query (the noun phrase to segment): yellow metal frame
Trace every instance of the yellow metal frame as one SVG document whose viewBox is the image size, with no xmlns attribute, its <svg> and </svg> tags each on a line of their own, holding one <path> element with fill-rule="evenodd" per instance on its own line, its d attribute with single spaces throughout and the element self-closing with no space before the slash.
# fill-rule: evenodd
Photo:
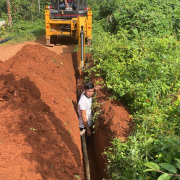
<svg viewBox="0 0 180 180">
<path fill-rule="evenodd" d="M 88 18 L 84 17 L 80 17 L 79 15 L 78 20 L 77 29 L 77 33 L 76 33 L 78 41 L 79 49 L 79 69 L 82 69 L 84 66 L 84 60 L 82 64 L 81 62 L 81 51 L 83 50 L 83 57 L 85 57 L 85 48 L 84 48 L 86 46 L 83 46 L 83 48 L 81 46 L 82 45 L 81 42 L 81 35 L 80 37 L 81 29 L 84 33 L 84 35 L 83 44 L 85 45 L 85 38 L 86 34 L 85 36 L 86 28 L 86 19 Z"/>
<path fill-rule="evenodd" d="M 85 36 L 86 38 L 91 40 L 92 38 L 92 11 L 90 10 L 88 11 L 87 16 L 83 17 L 79 16 L 77 18 L 73 18 L 69 20 L 59 19 L 50 19 L 50 13 L 49 9 L 46 9 L 45 12 L 45 17 L 46 35 L 46 39 L 50 39 L 50 36 L 55 36 L 53 35 L 60 36 L 72 36 L 73 38 L 73 32 L 74 30 L 76 34 L 75 36 L 78 41 L 79 34 L 78 34 L 79 32 L 76 27 L 78 27 L 78 24 L 83 24 L 84 28 Z M 61 31 L 60 30 L 60 29 L 56 27 L 61 24 L 67 24 L 71 25 L 71 32 Z M 78 22 L 81 21 L 80 23 Z M 85 22 L 82 22 L 83 21 Z"/>
<path fill-rule="evenodd" d="M 92 37 L 92 11 L 90 10 L 88 10 L 87 14 L 88 15 L 83 17 L 79 16 L 77 18 L 73 18 L 69 20 L 61 19 L 50 19 L 50 13 L 49 9 L 46 9 L 45 12 L 45 17 L 46 33 L 46 37 L 47 45 L 50 45 L 50 37 L 53 36 L 71 36 L 76 38 L 77 41 L 78 39 L 79 51 L 79 71 L 81 76 L 81 70 L 82 70 L 84 66 L 85 56 L 85 38 L 87 38 L 88 42 L 91 41 Z M 69 24 L 71 27 L 71 32 L 61 31 L 58 26 L 61 24 Z M 80 33 L 81 35 L 81 29 L 84 33 L 83 43 L 83 47 L 82 48 L 81 38 Z M 82 56 L 82 55 L 81 51 L 83 51 L 83 62 L 81 58 Z M 63 12 L 62 10 L 62 14 L 63 16 Z"/>
<path fill-rule="evenodd" d="M 92 11 L 88 11 L 87 16 L 88 16 L 87 19 L 87 24 L 86 22 L 87 30 L 87 35 L 86 33 L 87 39 L 91 40 L 92 38 Z"/>
</svg>

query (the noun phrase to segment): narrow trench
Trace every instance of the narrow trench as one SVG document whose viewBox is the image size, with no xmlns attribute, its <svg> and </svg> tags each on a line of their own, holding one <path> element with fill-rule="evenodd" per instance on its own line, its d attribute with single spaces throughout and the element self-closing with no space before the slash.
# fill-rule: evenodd
<svg viewBox="0 0 180 180">
<path fill-rule="evenodd" d="M 97 141 L 94 138 L 93 134 L 90 138 L 90 140 L 87 145 L 87 150 L 89 162 L 90 172 L 90 180 L 101 180 L 98 174 L 97 159 L 95 158 L 96 156 L 94 146 L 94 141 Z M 74 63 L 78 61 L 73 58 L 72 58 L 74 66 L 75 73 L 76 79 L 77 81 L 79 77 L 78 67 L 77 64 Z M 84 176 L 85 180 L 87 180 L 86 175 L 86 171 L 85 167 L 84 156 L 83 157 L 83 161 L 84 165 L 83 163 L 84 169 Z M 80 95 L 78 95 L 78 89 L 76 90 L 77 94 L 77 103 L 78 105 Z M 78 114 L 77 109 L 76 107 L 76 112 L 78 116 Z M 82 153 L 83 155 L 83 152 Z"/>
<path fill-rule="evenodd" d="M 99 173 L 98 172 L 97 161 L 95 157 L 96 157 L 94 146 L 95 141 L 94 136 L 94 131 L 92 135 L 93 136 L 91 136 L 89 141 L 87 145 L 86 143 L 87 147 L 87 151 L 89 163 L 90 173 L 90 180 L 101 180 L 99 176 L 98 177 Z M 85 178 L 87 180 L 86 175 L 86 171 L 85 166 L 84 155 L 83 158 L 84 168 L 85 174 L 84 172 Z M 80 100 L 77 98 L 78 101 L 77 102 Z"/>
<path fill-rule="evenodd" d="M 99 167 L 97 167 L 97 163 L 96 154 L 95 154 L 96 152 L 94 147 L 95 141 L 98 142 L 98 141 L 94 139 L 93 134 L 90 139 L 89 143 L 87 145 L 87 150 L 89 162 L 90 170 L 90 180 L 101 180 L 98 171 Z M 72 52 L 72 62 L 75 74 L 76 82 L 77 85 L 79 77 L 78 62 L 78 52 Z M 57 41 L 57 42 L 61 42 L 61 44 L 63 44 L 67 45 L 67 41 L 70 44 L 74 44 L 76 43 L 73 39 L 69 37 L 70 38 L 64 37 L 59 37 Z M 78 108 L 78 103 L 80 96 L 78 94 L 78 89 L 76 89 L 77 100 L 77 104 L 75 106 L 75 110 L 78 117 L 77 106 Z M 83 157 L 84 175 L 84 179 L 87 180 L 86 177 L 86 172 L 84 160 L 84 155 Z M 83 155 L 83 152 L 82 153 Z"/>
<path fill-rule="evenodd" d="M 94 142 L 92 142 L 96 139 L 94 139 L 93 135 L 92 135 L 91 139 L 87 146 L 88 157 L 89 159 L 90 170 L 90 174 L 91 180 L 100 180 L 98 171 L 97 162 L 95 156 L 94 146 Z"/>
<path fill-rule="evenodd" d="M 100 180 L 100 177 L 98 175 L 99 173 L 98 172 L 97 161 L 95 157 L 96 156 L 95 153 L 96 153 L 94 149 L 94 142 L 95 140 L 93 134 L 90 138 L 90 140 L 87 145 L 87 150 L 89 163 L 90 171 L 90 179 L 93 180 Z M 85 167 L 84 156 L 83 157 L 83 161 L 84 165 L 83 163 L 84 169 L 84 176 L 86 180 L 87 180 L 86 177 L 86 171 Z M 78 95 L 77 97 L 77 103 L 79 100 Z M 83 152 L 82 153 L 83 155 Z"/>
</svg>

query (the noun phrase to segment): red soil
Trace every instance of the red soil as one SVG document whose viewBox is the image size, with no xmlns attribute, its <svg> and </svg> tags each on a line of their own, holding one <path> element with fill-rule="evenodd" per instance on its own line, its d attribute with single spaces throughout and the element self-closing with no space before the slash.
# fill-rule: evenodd
<svg viewBox="0 0 180 180">
<path fill-rule="evenodd" d="M 133 126 L 132 117 L 131 119 L 129 110 L 123 103 L 116 100 L 109 100 L 110 95 L 106 89 L 101 90 L 103 91 L 98 91 L 97 94 L 97 100 L 99 103 L 103 103 L 102 107 L 101 108 L 101 115 L 99 119 L 98 120 L 97 128 L 94 135 L 92 145 L 93 143 L 93 151 L 95 155 L 94 159 L 96 159 L 96 168 L 98 171 L 98 179 L 96 180 L 102 180 L 103 178 L 108 179 L 108 176 L 106 172 L 106 167 L 107 159 L 103 152 L 112 146 L 111 142 L 113 138 L 118 138 L 126 140 L 132 131 Z"/>
<path fill-rule="evenodd" d="M 0 135 L 0 164 L 1 170 L 0 175 L 0 179 L 13 180 L 41 180 L 39 179 L 53 180 L 57 179 L 64 180 L 78 179 L 78 176 L 82 176 L 82 158 L 80 138 L 78 124 L 78 120 L 75 109 L 77 104 L 76 89 L 75 67 L 73 65 L 72 58 L 76 63 L 77 54 L 70 54 L 60 55 L 48 50 L 41 45 L 25 45 L 16 55 L 4 63 L 0 63 Z"/>
<path fill-rule="evenodd" d="M 38 39 L 35 41 L 27 42 L 11 45 L 1 46 L 0 44 L 0 61 L 5 61 L 9 59 L 14 56 L 17 52 L 19 52 L 24 45 L 30 44 L 35 45 L 40 44 L 45 45 L 46 43 L 46 38 L 44 35 L 42 38 Z M 44 46 L 48 49 L 59 54 L 71 53 L 75 47 L 75 43 L 76 44 L 72 39 L 73 38 L 67 37 L 59 37 L 59 44 L 57 44 L 52 48 L 53 47 Z"/>
<path fill-rule="evenodd" d="M 77 53 L 61 54 L 59 55 L 38 44 L 36 45 L 30 45 L 26 44 L 15 56 L 4 62 L 0 61 L 0 146 L 0 164 L 1 170 L 0 175 L 0 179 L 11 180 L 69 180 L 78 179 L 79 175 L 83 179 L 84 174 L 79 130 L 78 125 L 78 118 L 76 113 L 77 107 L 76 82 L 77 74 Z M 104 148 L 108 148 L 110 145 L 111 138 L 118 137 L 127 138 L 131 130 L 131 120 L 128 109 L 120 102 L 109 100 L 107 94 L 99 90 L 97 98 L 99 102 L 104 102 L 102 109 L 102 113 L 97 130 L 92 139 L 88 153 L 90 158 L 91 176 L 91 180 L 101 180 L 108 177 L 104 171 L 106 159 L 102 154 Z"/>
</svg>

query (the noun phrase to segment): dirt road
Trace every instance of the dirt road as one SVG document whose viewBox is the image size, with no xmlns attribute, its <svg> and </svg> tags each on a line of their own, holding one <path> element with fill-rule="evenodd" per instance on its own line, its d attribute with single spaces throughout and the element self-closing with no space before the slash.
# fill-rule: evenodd
<svg viewBox="0 0 180 180">
<path fill-rule="evenodd" d="M 75 43 L 70 39 L 68 39 L 70 43 L 66 42 L 63 38 L 61 42 L 59 40 L 59 44 L 55 44 L 57 45 L 53 47 L 50 47 L 44 46 L 46 42 L 45 37 L 42 38 L 35 41 L 30 42 L 26 42 L 19 44 L 5 46 L 1 46 L 0 44 L 0 60 L 4 62 L 5 61 L 9 59 L 15 55 L 16 53 L 20 51 L 23 46 L 28 44 L 35 45 L 40 44 L 42 45 L 49 50 L 57 53 L 58 54 L 64 54 L 71 53 L 75 47 Z"/>
</svg>

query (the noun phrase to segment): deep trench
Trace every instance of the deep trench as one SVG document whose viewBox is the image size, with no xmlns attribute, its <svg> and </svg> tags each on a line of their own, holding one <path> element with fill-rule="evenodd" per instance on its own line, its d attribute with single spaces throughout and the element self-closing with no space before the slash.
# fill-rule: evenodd
<svg viewBox="0 0 180 180">
<path fill-rule="evenodd" d="M 90 140 L 87 145 L 87 151 L 89 163 L 90 171 L 90 179 L 93 180 L 101 180 L 99 176 L 98 170 L 99 168 L 97 166 L 96 152 L 94 148 L 95 139 L 94 138 L 94 134 L 92 134 L 90 138 Z M 86 171 L 85 162 L 84 155 L 83 155 L 83 159 L 84 175 L 85 179 L 87 179 L 86 176 Z M 79 99 L 77 97 L 77 103 Z M 83 152 L 81 153 L 83 154 Z M 82 147 L 82 144 L 81 145 Z"/>
<path fill-rule="evenodd" d="M 102 180 L 102 178 L 100 178 L 99 171 L 100 168 L 102 171 L 102 167 L 98 167 L 98 162 L 97 164 L 98 158 L 98 154 L 95 147 L 96 142 L 99 142 L 99 140 L 94 138 L 94 132 L 93 134 L 90 138 L 90 140 L 87 145 L 87 150 L 89 162 L 90 170 L 90 179 L 93 180 Z M 72 61 L 75 73 L 76 83 L 77 84 L 80 77 L 79 78 L 78 61 L 78 56 L 79 52 L 75 52 L 77 53 L 72 53 Z M 77 41 L 74 40 L 70 37 L 58 37 L 56 40 L 56 42 L 60 42 L 60 44 L 65 45 L 73 44 L 77 44 Z M 78 108 L 78 103 L 80 96 L 79 92 L 78 94 L 78 88 L 76 91 L 77 99 L 77 103 L 74 107 L 77 115 L 78 117 L 77 106 Z M 83 151 L 82 153 L 83 157 L 84 175 L 84 179 L 86 179 L 86 171 L 85 167 Z M 85 74 L 83 78 L 85 78 L 86 74 Z M 81 92 L 83 92 L 83 89 L 81 89 Z"/>
<path fill-rule="evenodd" d="M 108 100 L 103 108 L 104 112 L 102 112 L 101 117 L 98 122 L 98 128 L 91 138 L 90 142 L 88 144 L 88 151 L 91 179 L 91 180 L 95 180 L 110 179 L 106 176 L 108 176 L 104 170 L 106 170 L 105 166 L 107 161 L 106 157 L 102 152 L 110 146 L 110 142 L 112 137 L 118 132 L 120 132 L 117 137 L 128 137 L 128 136 L 133 128 L 130 116 L 129 118 L 128 108 L 123 105 L 124 104 L 116 101 L 112 102 Z M 77 43 L 71 40 L 64 36 L 64 44 L 62 40 L 58 45 L 66 45 L 67 47 L 63 48 L 63 53 L 60 55 L 68 53 L 68 64 L 73 66 L 72 72 L 69 72 L 72 77 L 66 80 L 73 79 L 73 97 L 72 105 L 74 108 L 73 115 L 75 111 L 77 115 L 77 108 L 78 96 L 76 100 L 75 94 L 76 96 L 78 91 L 77 92 L 76 86 L 74 81 L 76 80 L 76 85 L 79 77 L 78 62 L 78 53 L 76 52 L 67 51 L 69 45 L 75 47 L 73 46 Z M 81 163 L 80 147 L 79 146 L 80 140 L 79 138 L 77 147 L 72 141 L 69 141 L 69 147 L 73 144 L 72 148 L 70 149 L 73 153 L 74 151 L 78 152 L 78 156 L 75 152 L 74 159 L 79 161 L 75 163 L 78 165 L 78 175 L 83 176 L 80 172 L 84 173 L 84 179 L 82 176 L 82 180 L 87 179 L 86 178 L 85 170 L 81 169 L 82 164 Z M 53 119 L 53 126 L 62 128 L 66 133 L 64 126 L 61 126 L 61 122 L 59 122 L 59 118 L 55 117 L 55 120 Z M 108 95 L 100 93 L 96 100 L 100 101 L 103 99 L 104 102 L 108 99 Z M 39 111 L 40 113 L 40 117 L 38 113 L 38 116 L 41 119 L 46 119 L 45 117 L 41 117 L 41 113 L 45 111 L 46 112 L 51 115 L 49 112 L 50 107 L 47 105 L 49 110 L 42 110 L 44 109 L 43 105 Z M 37 120 L 31 121 L 32 117 L 30 113 L 30 117 L 28 114 L 26 119 L 30 119 L 30 124 Z M 31 142 L 29 136 L 28 141 L 33 148 L 35 144 Z M 77 129 L 73 129 L 77 132 L 76 138 L 80 134 Z M 59 175 L 58 172 L 53 174 L 59 179 Z M 73 132 L 70 137 L 69 132 L 68 133 L 69 140 L 72 139 Z M 67 72 L 63 71 L 62 70 L 63 74 L 68 74 L 68 70 L 67 68 Z M 79 123 L 77 119 L 76 128 L 78 128 Z M 38 166 L 45 172 L 47 170 L 42 168 L 44 167 Z M 23 117 L 19 119 L 23 122 L 25 122 Z M 73 164 L 71 169 L 77 169 Z M 40 98 L 40 102 L 44 105 L 46 101 L 44 103 Z M 35 155 L 39 158 L 39 152 Z M 63 138 L 65 136 L 62 136 L 62 141 L 65 142 Z M 113 117 L 117 113 L 116 119 Z M 112 128 L 116 129 L 116 131 L 112 131 Z M 22 133 L 26 133 L 23 128 Z M 59 132 L 55 128 L 54 132 Z M 48 173 L 45 173 L 44 174 L 48 177 Z M 33 89 L 37 89 L 36 88 L 35 84 Z M 70 90 L 66 89 L 65 93 Z M 111 123 L 113 118 L 114 124 Z M 15 101 L 12 103 L 20 103 Z M 20 127 L 23 127 L 20 122 Z M 36 147 L 34 151 L 35 153 L 37 148 Z M 64 172 L 69 176 L 69 173 Z M 55 142 L 51 140 L 52 144 Z M 45 160 L 46 165 L 48 161 Z M 58 82 L 60 78 L 56 81 Z M 33 108 L 37 106 L 32 106 Z M 71 173 L 75 174 L 76 172 Z M 64 59 L 65 61 L 66 55 Z M 40 92 L 39 90 L 36 92 Z M 32 97 L 34 98 L 34 94 Z M 38 103 L 38 107 L 40 107 L 39 105 Z M 58 123 L 54 123 L 57 121 Z M 43 135 L 47 133 L 43 133 Z M 45 137 L 47 136 L 49 135 L 45 135 Z M 58 150 L 57 152 L 59 152 L 59 148 Z M 77 151 L 74 149 L 78 149 Z M 121 111 L 121 113 L 118 112 Z M 63 117 L 65 113 L 64 112 Z M 23 92 L 26 90 L 22 91 Z M 116 107 L 116 112 L 115 110 Z"/>
<path fill-rule="evenodd" d="M 111 102 L 109 101 L 104 108 L 102 109 L 106 111 L 102 113 L 103 114 L 106 121 L 104 121 L 103 117 L 100 118 L 98 124 L 98 128 L 91 138 L 90 142 L 88 144 L 88 153 L 90 169 L 91 180 L 102 180 L 103 178 L 108 179 L 107 175 L 105 171 L 106 169 L 105 165 L 107 161 L 106 157 L 102 154 L 103 151 L 109 147 L 110 147 L 110 141 L 112 137 L 113 133 L 122 132 L 116 137 L 126 137 L 129 135 L 130 131 L 133 128 L 128 128 L 127 125 L 131 126 L 130 125 L 130 120 L 128 113 L 128 108 L 125 107 L 122 103 L 118 103 L 118 105 L 116 101 Z M 70 79 L 76 80 L 76 84 L 77 84 L 79 76 L 78 63 L 78 53 L 76 52 L 67 51 L 68 46 L 69 44 L 70 46 L 76 44 L 76 42 L 67 39 L 67 37 L 64 37 L 64 44 L 61 40 L 59 44 L 60 45 L 66 45 L 67 47 L 63 48 L 63 53 L 60 55 L 68 53 L 71 57 L 68 56 L 68 63 L 74 66 L 73 67 L 72 71 L 74 72 L 71 72 L 72 76 Z M 78 165 L 79 169 L 78 174 L 82 175 L 79 173 L 84 172 L 84 179 L 81 180 L 87 179 L 86 178 L 85 170 L 81 170 L 81 165 L 80 154 L 79 143 L 81 142 L 78 142 L 78 147 L 74 147 L 70 149 L 73 149 L 78 148 L 78 155 L 73 158 L 76 158 L 74 159 L 79 161 Z M 112 117 L 113 119 L 116 112 L 118 116 L 119 114 L 121 119 L 120 119 L 116 117 L 115 125 L 113 125 L 113 128 L 117 128 L 118 131 L 111 131 L 110 122 L 111 124 Z M 73 104 L 74 109 L 77 115 L 77 104 L 79 99 L 75 97 L 74 101 L 72 102 Z M 74 96 L 78 92 L 76 88 L 74 82 L 73 84 L 73 92 Z M 118 108 L 115 112 L 113 106 L 117 106 L 121 108 L 122 109 L 120 114 L 118 113 L 120 109 Z M 106 93 L 105 96 L 105 100 L 109 98 L 108 97 Z M 102 94 L 100 94 L 101 98 L 104 101 Z M 123 121 L 122 127 L 120 127 L 120 123 L 122 123 Z M 67 136 L 71 139 L 73 137 L 71 136 Z M 79 122 L 77 121 L 78 124 L 76 124 L 78 128 Z M 99 96 L 96 100 L 100 100 Z M 69 144 L 73 144 L 71 141 Z M 76 132 L 78 133 L 78 129 L 75 130 L 77 130 Z M 68 73 L 68 68 L 67 70 L 67 75 Z M 61 122 L 57 124 L 60 125 Z M 76 134 L 80 136 L 80 132 L 79 134 Z M 34 144 L 31 146 L 34 147 Z M 53 126 L 57 126 L 56 124 Z M 65 128 L 64 131 L 66 130 Z M 74 165 L 72 168 L 73 169 Z"/>
<path fill-rule="evenodd" d="M 90 172 L 90 179 L 93 180 L 101 180 L 99 176 L 99 175 L 98 171 L 99 167 L 97 167 L 97 161 L 96 156 L 97 158 L 96 152 L 94 146 L 95 141 L 94 136 L 94 134 L 92 134 L 92 137 L 91 135 L 90 140 L 87 145 L 87 150 L 89 162 Z M 78 85 L 79 74 L 78 70 L 77 66 L 78 67 L 77 63 L 76 64 L 75 66 L 75 62 L 77 62 L 78 62 L 76 58 L 72 56 L 76 78 L 76 81 Z M 84 169 L 84 177 L 86 180 L 86 171 L 85 167 L 84 154 L 83 156 L 83 161 L 84 165 L 83 163 Z M 80 97 L 80 95 L 78 89 L 77 90 L 77 105 Z M 77 107 L 76 110 L 77 115 L 78 117 Z M 80 90 L 83 91 L 83 89 Z M 82 153 L 83 155 L 83 152 Z"/>
</svg>

